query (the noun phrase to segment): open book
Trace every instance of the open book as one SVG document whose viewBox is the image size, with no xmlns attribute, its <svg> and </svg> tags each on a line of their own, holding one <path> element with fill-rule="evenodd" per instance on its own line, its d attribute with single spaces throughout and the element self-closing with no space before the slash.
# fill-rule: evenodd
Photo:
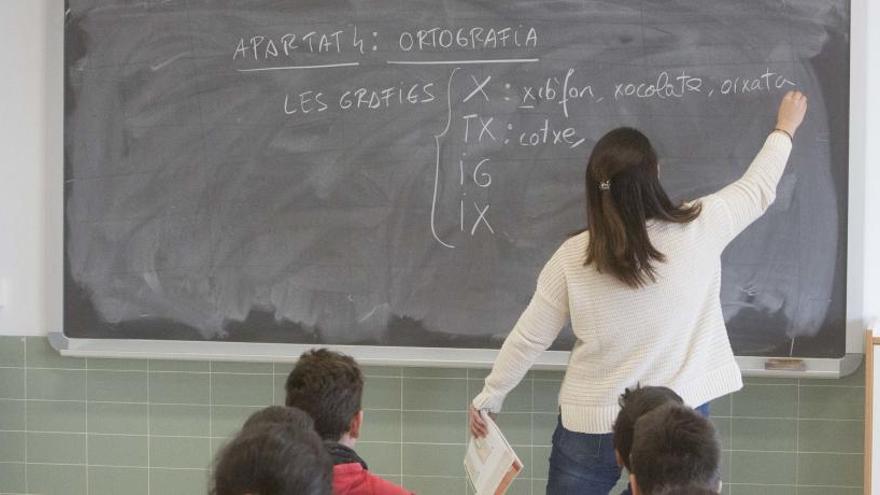
<svg viewBox="0 0 880 495">
<path fill-rule="evenodd" d="M 468 444 L 464 463 L 468 478 L 477 495 L 503 495 L 514 479 L 523 470 L 523 464 L 503 435 L 497 425 L 484 411 L 482 415 L 487 424 L 488 434 L 483 438 L 471 438 Z"/>
</svg>

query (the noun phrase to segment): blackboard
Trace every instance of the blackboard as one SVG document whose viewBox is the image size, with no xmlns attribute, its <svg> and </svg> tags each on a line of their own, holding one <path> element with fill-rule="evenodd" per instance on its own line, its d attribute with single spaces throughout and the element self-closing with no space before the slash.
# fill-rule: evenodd
<svg viewBox="0 0 880 495">
<path fill-rule="evenodd" d="M 809 95 L 811 107 L 771 211 L 733 242 L 724 254 L 722 304 L 736 354 L 842 357 L 845 341 L 849 70 L 849 1 L 840 0 L 617 0 L 611 1 L 387 0 L 343 1 L 197 0 L 68 0 L 65 13 L 64 332 L 67 337 L 474 348 L 497 348 L 527 304 L 541 265 L 569 233 L 585 226 L 583 172 L 591 146 L 604 132 L 623 124 L 643 129 L 660 151 L 662 183 L 681 201 L 717 190 L 742 174 L 772 125 L 777 101 L 786 90 L 799 87 Z M 574 339 L 566 330 L 553 346 L 567 350 Z"/>
</svg>

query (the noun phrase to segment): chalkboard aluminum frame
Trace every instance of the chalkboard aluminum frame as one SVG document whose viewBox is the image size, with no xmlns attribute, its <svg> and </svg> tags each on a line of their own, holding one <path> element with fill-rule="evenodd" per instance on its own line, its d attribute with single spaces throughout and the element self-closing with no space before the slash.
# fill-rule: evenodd
<svg viewBox="0 0 880 495">
<path fill-rule="evenodd" d="M 64 195 L 63 191 L 64 89 L 64 2 L 58 2 L 57 8 L 47 10 L 45 109 L 47 123 L 45 252 L 46 316 L 50 342 L 62 355 L 82 357 L 270 362 L 291 362 L 311 345 L 155 340 L 67 338 L 63 332 L 63 303 Z M 786 369 L 767 369 L 774 357 L 736 356 L 745 376 L 837 378 L 853 373 L 862 362 L 866 323 L 863 318 L 864 280 L 863 270 L 866 251 L 864 244 L 865 212 L 865 134 L 866 109 L 863 103 L 867 90 L 867 0 L 851 0 L 850 113 L 848 227 L 846 327 L 846 355 L 840 359 L 806 358 Z M 437 348 L 365 346 L 329 346 L 352 355 L 365 365 L 427 366 L 438 367 L 491 367 L 497 354 L 497 350 Z M 535 365 L 535 369 L 565 369 L 569 352 L 549 351 L 544 353 Z"/>
</svg>

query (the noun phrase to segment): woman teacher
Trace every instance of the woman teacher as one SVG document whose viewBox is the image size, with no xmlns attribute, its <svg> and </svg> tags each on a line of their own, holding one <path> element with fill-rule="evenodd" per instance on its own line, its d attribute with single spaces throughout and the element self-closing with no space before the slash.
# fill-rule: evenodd
<svg viewBox="0 0 880 495">
<path fill-rule="evenodd" d="M 549 347 L 569 318 L 576 337 L 559 395 L 559 421 L 553 437 L 547 494 L 608 494 L 620 476 L 612 445 L 612 425 L 619 411 L 618 398 L 625 389 L 639 384 L 667 386 L 676 392 L 690 405 L 708 414 L 708 402 L 742 388 L 741 372 L 735 360 L 727 334 L 720 301 L 722 251 L 743 230 L 762 215 L 774 201 L 777 185 L 785 169 L 794 137 L 807 109 L 806 96 L 795 90 L 782 98 L 775 127 L 742 178 L 719 191 L 689 203 L 673 204 L 660 184 L 657 156 L 647 137 L 635 129 L 621 128 L 609 132 L 596 143 L 585 168 L 588 229 L 565 240 L 541 271 L 533 298 L 506 339 L 480 394 L 473 399 L 469 413 L 471 434 L 484 436 L 487 428 L 478 411 L 499 412 L 506 395 L 519 383 L 539 355 Z"/>
</svg>

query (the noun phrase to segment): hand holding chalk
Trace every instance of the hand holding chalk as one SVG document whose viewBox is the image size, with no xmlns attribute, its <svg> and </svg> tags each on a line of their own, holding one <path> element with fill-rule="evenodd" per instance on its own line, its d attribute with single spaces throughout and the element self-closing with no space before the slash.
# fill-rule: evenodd
<svg viewBox="0 0 880 495">
<path fill-rule="evenodd" d="M 807 108 L 807 98 L 801 91 L 789 91 L 783 98 L 780 104 L 777 120 L 776 129 L 783 131 L 793 138 L 798 128 L 803 121 Z"/>
</svg>

